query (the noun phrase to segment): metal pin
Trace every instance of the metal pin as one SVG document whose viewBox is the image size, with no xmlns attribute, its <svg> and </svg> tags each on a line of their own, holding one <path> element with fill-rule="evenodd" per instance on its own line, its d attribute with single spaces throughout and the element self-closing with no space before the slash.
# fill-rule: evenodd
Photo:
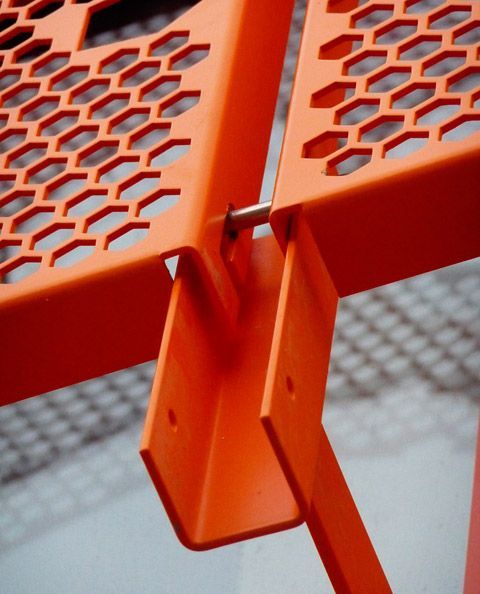
<svg viewBox="0 0 480 594">
<path fill-rule="evenodd" d="M 226 229 L 228 233 L 236 232 L 253 227 L 268 223 L 270 211 L 272 206 L 272 201 L 266 201 L 253 205 L 237 209 L 230 210 L 227 214 L 226 221 Z"/>
</svg>

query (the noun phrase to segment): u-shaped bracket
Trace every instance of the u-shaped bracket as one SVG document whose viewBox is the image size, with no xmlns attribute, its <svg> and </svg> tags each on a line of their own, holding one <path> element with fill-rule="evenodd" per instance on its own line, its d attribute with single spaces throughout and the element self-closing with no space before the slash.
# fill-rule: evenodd
<svg viewBox="0 0 480 594">
<path fill-rule="evenodd" d="M 181 262 L 174 286 L 140 452 L 179 538 L 189 549 L 202 550 L 292 527 L 306 521 L 319 552 L 337 592 L 391 592 L 323 428 L 321 420 L 338 295 L 304 218 L 299 213 L 293 221 L 285 255 L 271 236 L 255 241 L 245 284 L 242 288 L 240 314 L 233 333 L 228 332 L 205 295 L 201 275 L 185 260 Z"/>
</svg>

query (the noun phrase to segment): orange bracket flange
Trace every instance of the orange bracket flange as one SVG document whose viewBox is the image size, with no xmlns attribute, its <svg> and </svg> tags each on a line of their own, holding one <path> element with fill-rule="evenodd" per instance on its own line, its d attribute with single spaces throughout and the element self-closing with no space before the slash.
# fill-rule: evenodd
<svg viewBox="0 0 480 594">
<path fill-rule="evenodd" d="M 390 588 L 321 422 L 326 384 L 338 297 L 337 291 L 305 221 L 301 215 L 295 218 L 288 243 L 285 264 L 261 418 L 278 459 L 298 503 L 335 590 L 339 594 L 354 593 L 390 593 Z"/>
</svg>

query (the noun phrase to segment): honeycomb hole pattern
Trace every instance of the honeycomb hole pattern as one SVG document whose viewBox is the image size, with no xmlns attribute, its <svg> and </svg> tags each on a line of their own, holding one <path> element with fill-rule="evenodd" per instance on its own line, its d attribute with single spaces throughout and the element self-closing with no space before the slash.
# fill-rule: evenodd
<svg viewBox="0 0 480 594">
<path fill-rule="evenodd" d="M 327 0 L 326 11 L 348 25 L 340 33 L 338 27 L 331 27 L 337 32 L 330 40 L 326 34 L 318 47 L 317 58 L 328 73 L 325 86 L 318 88 L 310 97 L 310 107 L 318 116 L 318 126 L 315 135 L 304 143 L 301 156 L 306 159 L 318 159 L 321 172 L 328 176 L 343 176 L 352 174 L 364 167 L 373 167 L 378 159 L 402 159 L 417 151 L 426 150 L 429 144 L 442 141 L 461 141 L 479 132 L 480 52 L 477 47 L 480 40 L 480 6 L 473 0 L 449 4 L 444 0 L 404 0 L 397 2 L 381 0 L 375 2 L 352 0 Z M 330 76 L 335 81 L 327 84 Z"/>
<path fill-rule="evenodd" d="M 0 11 L 0 173 L 0 286 L 21 282 L 41 270 L 68 268 L 96 254 L 122 251 L 136 246 L 148 236 L 154 219 L 175 206 L 181 198 L 182 188 L 162 185 L 163 172 L 189 152 L 193 138 L 175 132 L 176 124 L 201 101 L 201 90 L 184 83 L 185 74 L 207 59 L 210 53 L 210 45 L 195 38 L 189 30 L 171 30 L 150 35 L 147 41 L 130 39 L 111 47 L 104 34 L 89 27 L 85 46 L 102 46 L 94 50 L 61 50 L 53 40 L 36 33 L 36 27 L 42 20 L 57 19 L 67 0 L 43 0 L 39 3 L 16 0 Z M 95 5 L 93 15 L 105 12 Z M 189 0 L 182 11 L 197 3 Z"/>
</svg>

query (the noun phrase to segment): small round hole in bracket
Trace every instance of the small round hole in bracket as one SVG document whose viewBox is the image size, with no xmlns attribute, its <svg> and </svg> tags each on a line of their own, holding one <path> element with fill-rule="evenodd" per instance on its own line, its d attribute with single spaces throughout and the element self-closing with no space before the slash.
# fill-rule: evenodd
<svg viewBox="0 0 480 594">
<path fill-rule="evenodd" d="M 286 385 L 288 392 L 289 395 L 292 401 L 296 399 L 294 383 L 291 377 L 290 376 L 286 376 Z"/>
<path fill-rule="evenodd" d="M 178 429 L 178 425 L 176 416 L 173 410 L 172 409 L 168 409 L 168 420 L 172 431 L 176 433 Z"/>
</svg>

